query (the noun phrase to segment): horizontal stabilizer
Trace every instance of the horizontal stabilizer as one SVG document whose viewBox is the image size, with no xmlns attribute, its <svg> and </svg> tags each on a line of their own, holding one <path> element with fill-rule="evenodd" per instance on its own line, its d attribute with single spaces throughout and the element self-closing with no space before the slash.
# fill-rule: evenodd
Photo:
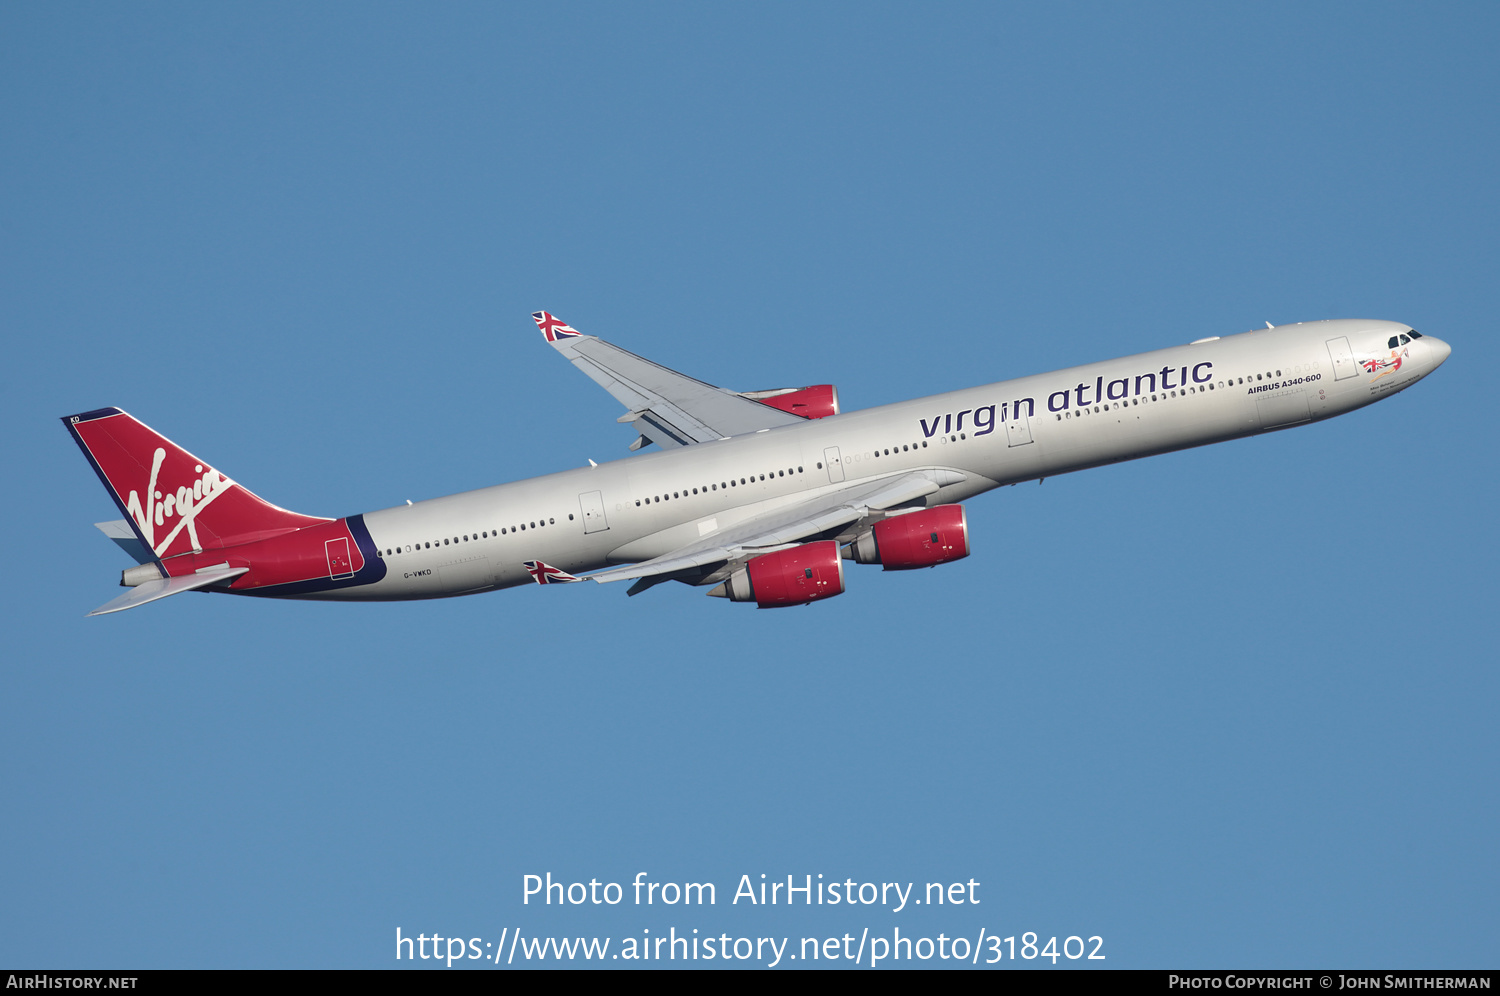
<svg viewBox="0 0 1500 996">
<path fill-rule="evenodd" d="M 249 567 L 225 568 L 209 568 L 195 574 L 150 581 L 135 587 L 125 594 L 88 613 L 89 616 L 103 615 L 128 609 L 182 592 L 199 589 L 230 580 L 248 571 Z"/>
<path fill-rule="evenodd" d="M 128 521 L 123 519 L 106 522 L 95 523 L 96 527 L 135 560 L 137 564 L 145 564 L 153 562 L 155 558 L 139 537 Z"/>
</svg>

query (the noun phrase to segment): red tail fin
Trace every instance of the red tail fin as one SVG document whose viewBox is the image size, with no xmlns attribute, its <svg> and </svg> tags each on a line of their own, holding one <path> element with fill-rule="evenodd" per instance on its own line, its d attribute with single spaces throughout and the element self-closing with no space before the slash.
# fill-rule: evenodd
<svg viewBox="0 0 1500 996">
<path fill-rule="evenodd" d="M 105 408 L 62 419 L 141 539 L 158 559 L 256 541 L 329 520 L 288 511 L 268 503 L 119 409 Z"/>
</svg>

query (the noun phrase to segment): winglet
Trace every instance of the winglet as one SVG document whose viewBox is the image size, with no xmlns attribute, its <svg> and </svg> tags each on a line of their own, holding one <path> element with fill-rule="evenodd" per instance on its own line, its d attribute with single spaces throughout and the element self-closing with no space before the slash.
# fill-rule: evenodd
<svg viewBox="0 0 1500 996">
<path fill-rule="evenodd" d="M 561 339 L 580 336 L 581 334 L 554 316 L 544 311 L 539 311 L 531 315 L 548 342 L 556 342 Z"/>
<path fill-rule="evenodd" d="M 539 585 L 577 582 L 585 580 L 539 561 L 523 561 L 523 565 Z"/>
</svg>

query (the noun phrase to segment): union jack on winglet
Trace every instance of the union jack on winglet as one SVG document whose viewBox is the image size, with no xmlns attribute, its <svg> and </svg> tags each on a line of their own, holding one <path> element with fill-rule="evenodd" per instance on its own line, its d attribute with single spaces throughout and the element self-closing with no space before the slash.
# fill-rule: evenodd
<svg viewBox="0 0 1500 996">
<path fill-rule="evenodd" d="M 578 582 L 585 579 L 577 577 L 539 561 L 527 561 L 522 563 L 537 583 L 543 585 L 548 584 Z"/>
<path fill-rule="evenodd" d="M 554 342 L 566 338 L 580 336 L 581 334 L 552 315 L 544 310 L 531 314 L 547 341 Z"/>
</svg>

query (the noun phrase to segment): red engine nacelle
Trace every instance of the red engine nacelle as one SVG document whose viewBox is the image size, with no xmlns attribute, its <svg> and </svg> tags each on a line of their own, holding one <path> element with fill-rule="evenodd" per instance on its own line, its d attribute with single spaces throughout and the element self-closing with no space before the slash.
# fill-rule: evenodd
<svg viewBox="0 0 1500 996">
<path fill-rule="evenodd" d="M 778 391 L 746 392 L 745 396 L 771 407 L 810 419 L 816 419 L 839 414 L 838 392 L 834 385 L 825 384 L 796 389 L 785 389 Z"/>
<path fill-rule="evenodd" d="M 725 597 L 737 602 L 755 601 L 760 608 L 800 605 L 835 596 L 845 591 L 843 568 L 837 544 L 833 541 L 819 541 L 754 558 L 709 594 Z"/>
<path fill-rule="evenodd" d="M 902 570 L 930 567 L 964 558 L 970 554 L 965 511 L 961 505 L 942 505 L 929 509 L 887 518 L 877 523 L 872 530 L 861 535 L 847 548 L 846 556 L 860 564 L 882 564 L 885 570 Z"/>
</svg>

